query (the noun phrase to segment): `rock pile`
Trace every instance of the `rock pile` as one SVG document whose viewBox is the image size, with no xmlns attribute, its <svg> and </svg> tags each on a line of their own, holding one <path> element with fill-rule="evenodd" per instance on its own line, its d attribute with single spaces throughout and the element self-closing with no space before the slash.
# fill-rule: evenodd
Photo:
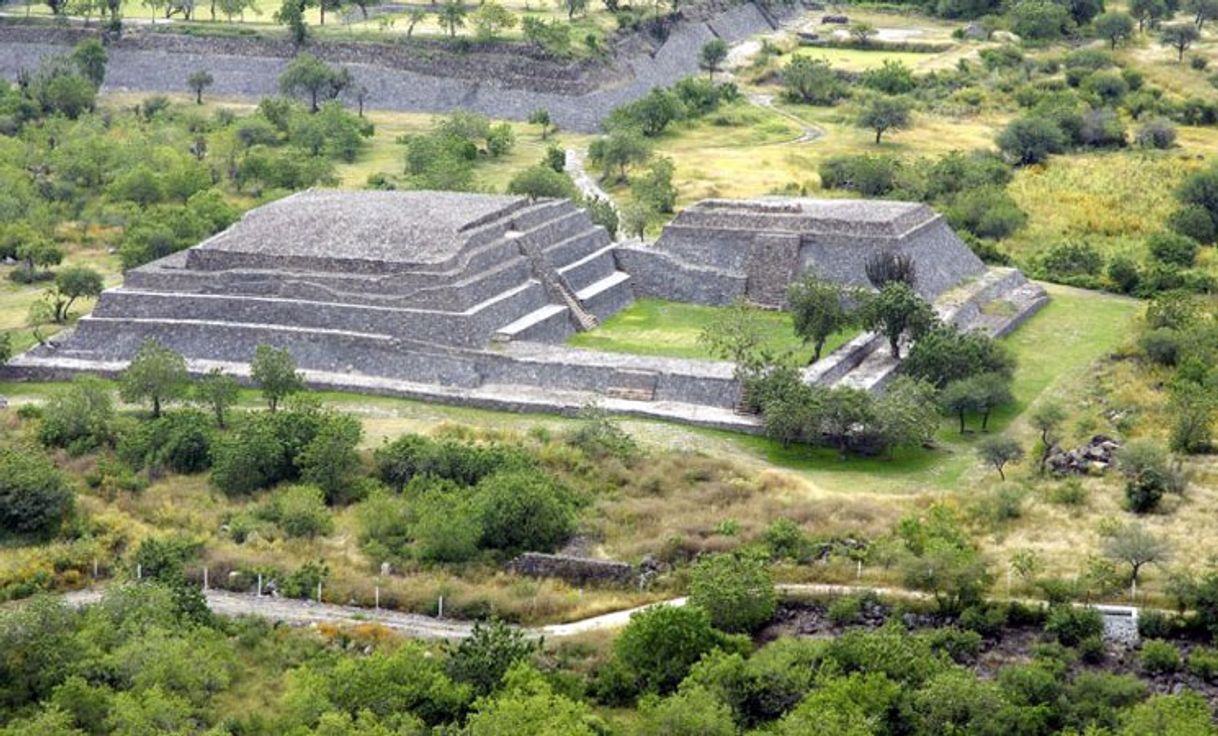
<svg viewBox="0 0 1218 736">
<path fill-rule="evenodd" d="M 848 24 L 849 20 L 846 15 L 834 14 L 827 15 L 824 15 L 821 19 L 821 24 Z"/>
<path fill-rule="evenodd" d="M 1048 457 L 1048 464 L 1054 473 L 1059 475 L 1074 474 L 1090 474 L 1103 473 L 1112 466 L 1115 452 L 1120 448 L 1120 444 L 1115 440 L 1104 435 L 1094 435 L 1087 444 L 1072 450 L 1055 452 Z"/>
</svg>

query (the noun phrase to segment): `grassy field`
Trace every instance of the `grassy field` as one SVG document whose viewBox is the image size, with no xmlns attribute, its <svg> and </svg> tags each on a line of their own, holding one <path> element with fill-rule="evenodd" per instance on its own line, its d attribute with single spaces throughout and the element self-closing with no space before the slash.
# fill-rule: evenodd
<svg viewBox="0 0 1218 736">
<path fill-rule="evenodd" d="M 722 315 L 725 309 L 700 305 L 642 298 L 611 317 L 595 330 L 574 335 L 567 341 L 572 346 L 604 351 L 682 358 L 716 360 L 699 341 L 699 336 Z M 812 358 L 812 349 L 795 336 L 790 315 L 783 312 L 764 312 L 761 317 L 764 323 L 764 337 L 767 348 L 780 355 L 789 354 L 792 364 L 806 365 Z M 823 354 L 827 355 L 855 335 L 856 330 L 833 334 L 826 343 Z"/>
</svg>

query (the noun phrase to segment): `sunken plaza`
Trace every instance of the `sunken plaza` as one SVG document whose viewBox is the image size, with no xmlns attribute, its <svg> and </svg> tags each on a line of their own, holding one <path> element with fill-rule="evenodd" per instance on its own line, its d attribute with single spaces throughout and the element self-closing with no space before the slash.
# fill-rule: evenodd
<svg viewBox="0 0 1218 736">
<path fill-rule="evenodd" d="M 569 412 L 594 402 L 613 412 L 740 430 L 757 429 L 759 418 L 735 413 L 739 390 L 731 363 L 620 354 L 573 348 L 564 344 L 573 333 L 591 329 L 639 297 L 725 306 L 739 299 L 781 309 L 789 285 L 808 269 L 840 283 L 866 287 L 865 263 L 877 253 L 905 254 L 917 265 L 916 287 L 946 321 L 999 336 L 1011 331 L 1047 302 L 1046 293 L 1015 269 L 985 266 L 933 210 L 919 203 L 783 198 L 702 201 L 677 214 L 655 243 L 616 242 L 570 201 L 467 193 L 309 190 L 254 209 L 226 230 L 184 251 L 127 272 L 123 286 L 108 290 L 73 330 L 12 360 L 3 372 L 15 379 L 62 378 L 75 372 L 118 373 L 149 338 L 184 354 L 193 373 L 218 368 L 244 378 L 256 346 L 266 344 L 290 350 L 310 386 L 518 411 Z M 898 367 L 884 338 L 865 332 L 803 370 L 805 382 L 880 390 Z"/>
</svg>

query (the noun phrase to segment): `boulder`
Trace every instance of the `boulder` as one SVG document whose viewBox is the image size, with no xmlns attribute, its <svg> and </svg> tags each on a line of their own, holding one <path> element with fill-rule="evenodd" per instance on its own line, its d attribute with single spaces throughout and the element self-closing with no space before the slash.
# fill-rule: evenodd
<svg viewBox="0 0 1218 736">
<path fill-rule="evenodd" d="M 827 14 L 821 17 L 821 24 L 848 24 L 849 20 L 847 16 L 843 14 Z"/>
<path fill-rule="evenodd" d="M 965 38 L 975 40 L 985 40 L 989 38 L 990 34 L 987 30 L 978 23 L 968 23 L 963 29 L 962 33 Z"/>
<path fill-rule="evenodd" d="M 1056 475 L 1079 474 L 1099 475 L 1107 471 L 1112 465 L 1115 453 L 1121 447 L 1117 441 L 1104 435 L 1094 435 L 1087 444 L 1075 449 L 1055 452 L 1048 457 L 1048 466 Z"/>
</svg>

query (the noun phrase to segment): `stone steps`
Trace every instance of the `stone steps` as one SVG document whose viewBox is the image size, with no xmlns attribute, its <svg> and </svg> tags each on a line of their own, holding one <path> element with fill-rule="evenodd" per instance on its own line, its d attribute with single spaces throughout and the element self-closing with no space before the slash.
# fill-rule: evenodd
<svg viewBox="0 0 1218 736">
<path fill-rule="evenodd" d="M 578 291 L 613 274 L 617 269 L 613 253 L 615 249 L 615 244 L 611 243 L 604 247 L 576 261 L 558 269 L 558 273 L 568 284 L 573 289 Z"/>
<path fill-rule="evenodd" d="M 607 234 L 603 229 L 598 227 L 594 229 L 582 230 L 564 239 L 552 243 L 541 250 L 546 263 L 558 270 L 598 252 L 611 244 Z"/>
<path fill-rule="evenodd" d="M 529 341 L 542 342 L 563 342 L 575 331 L 570 319 L 568 307 L 557 304 L 547 304 L 498 329 L 491 338 L 493 342 Z"/>
<path fill-rule="evenodd" d="M 631 303 L 634 297 L 630 282 L 631 276 L 621 271 L 616 271 L 608 276 L 576 292 L 575 296 L 581 304 L 599 320 L 603 320 Z"/>
</svg>

